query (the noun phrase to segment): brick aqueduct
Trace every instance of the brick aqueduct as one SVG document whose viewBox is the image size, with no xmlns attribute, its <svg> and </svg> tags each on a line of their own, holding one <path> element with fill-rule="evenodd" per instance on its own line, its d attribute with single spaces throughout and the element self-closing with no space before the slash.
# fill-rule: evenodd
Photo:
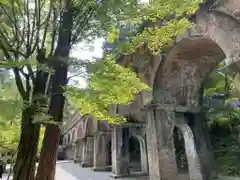
<svg viewBox="0 0 240 180">
<path fill-rule="evenodd" d="M 187 161 L 187 169 L 190 180 L 208 180 L 212 169 L 211 148 L 206 132 L 206 122 L 201 112 L 202 89 L 204 80 L 211 71 L 215 69 L 218 63 L 224 59 L 227 58 L 231 68 L 235 71 L 239 69 L 240 49 L 240 0 L 220 0 L 210 7 L 202 6 L 194 18 L 194 26 L 183 34 L 176 37 L 174 46 L 165 50 L 160 56 L 153 56 L 141 49 L 130 57 L 123 57 L 120 61 L 123 65 L 133 58 L 137 59 L 148 55 L 149 59 L 148 64 L 143 66 L 138 65 L 135 69 L 141 79 L 145 81 L 152 88 L 152 92 L 143 92 L 139 93 L 131 104 L 127 105 L 120 105 L 111 107 L 110 111 L 125 116 L 129 118 L 129 122 L 120 126 L 109 126 L 103 121 L 96 121 L 88 116 L 80 116 L 78 112 L 70 116 L 72 120 L 64 126 L 63 135 L 63 144 L 65 148 L 66 158 L 73 157 L 76 163 L 80 163 L 84 167 L 93 167 L 93 170 L 111 170 L 114 177 L 119 177 L 131 174 L 135 171 L 144 174 L 149 174 L 149 180 L 173 180 L 177 179 L 178 169 L 178 158 L 175 152 L 176 146 L 174 142 L 174 130 L 177 129 L 182 135 L 185 148 L 185 154 Z M 151 103 L 146 103 L 148 98 L 152 99 Z"/>
</svg>

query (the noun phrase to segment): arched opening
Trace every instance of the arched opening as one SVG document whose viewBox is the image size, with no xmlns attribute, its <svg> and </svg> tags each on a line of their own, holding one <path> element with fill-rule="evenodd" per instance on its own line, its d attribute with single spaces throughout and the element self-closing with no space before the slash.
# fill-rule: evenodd
<svg viewBox="0 0 240 180">
<path fill-rule="evenodd" d="M 83 128 L 84 136 L 91 136 L 93 132 L 94 128 L 92 127 L 94 127 L 93 118 L 91 116 L 87 115 L 86 116 L 84 120 L 84 127 Z"/>
<path fill-rule="evenodd" d="M 184 106 L 188 106 L 192 108 L 197 108 L 199 105 L 199 100 L 201 96 L 199 93 L 203 82 L 206 76 L 210 73 L 217 67 L 218 63 L 225 59 L 225 55 L 221 48 L 214 42 L 210 39 L 205 37 L 194 37 L 182 40 L 173 47 L 168 54 L 166 59 L 162 61 L 157 72 L 154 82 L 153 91 L 153 100 L 167 104 L 174 104 Z"/>
<path fill-rule="evenodd" d="M 78 137 L 82 137 L 83 135 L 83 124 L 84 123 L 80 122 L 78 128 L 77 132 L 78 131 L 77 135 Z"/>
<path fill-rule="evenodd" d="M 64 145 L 65 143 L 65 137 L 64 139 L 63 135 L 60 136 L 59 145 Z"/>
<path fill-rule="evenodd" d="M 66 145 L 67 144 L 67 140 L 65 136 L 63 139 L 63 145 Z"/>
<path fill-rule="evenodd" d="M 174 140 L 175 144 L 176 152 L 176 157 L 178 168 L 179 177 L 183 176 L 185 180 L 188 176 L 190 180 L 193 179 L 197 179 L 204 180 L 203 175 L 201 171 L 199 157 L 197 153 L 196 146 L 195 146 L 193 133 L 189 125 L 185 124 L 176 124 L 174 128 L 174 132 L 175 136 Z M 182 118 L 184 118 L 183 115 Z"/>
<path fill-rule="evenodd" d="M 71 137 L 70 132 L 67 136 L 68 142 L 66 143 L 70 144 L 71 140 Z"/>
<path fill-rule="evenodd" d="M 129 153 L 130 167 L 130 171 L 133 172 L 141 172 L 141 150 L 140 141 L 135 137 L 131 136 L 129 139 Z"/>
<path fill-rule="evenodd" d="M 106 162 L 107 166 L 111 166 L 112 164 L 112 146 L 111 139 L 107 144 L 107 164 Z"/>
<path fill-rule="evenodd" d="M 181 107 L 180 114 L 185 117 L 183 122 L 189 125 L 194 135 L 193 143 L 200 158 L 202 172 L 204 175 L 204 179 L 209 179 L 210 172 L 212 167 L 212 163 L 211 144 L 207 131 L 208 129 L 207 122 L 203 120 L 201 115 L 203 94 L 202 85 L 207 76 L 217 67 L 220 62 L 224 60 L 226 56 L 221 47 L 208 37 L 202 37 L 192 37 L 181 40 L 171 49 L 166 57 L 162 62 L 156 75 L 153 88 L 153 99 L 155 102 L 159 102 L 163 104 L 167 104 Z M 174 128 L 173 122 L 169 128 L 168 123 L 164 123 L 161 128 L 168 129 L 171 133 L 170 129 L 174 129 L 174 142 L 176 149 L 177 164 L 179 171 L 187 172 L 190 163 L 187 163 L 185 150 L 191 147 L 185 147 L 186 143 L 183 142 L 182 133 L 178 132 L 178 128 Z M 176 116 L 176 122 L 181 121 Z"/>
<path fill-rule="evenodd" d="M 174 143 L 176 159 L 176 162 L 178 170 L 179 173 L 184 174 L 188 173 L 188 164 L 187 159 L 185 146 L 184 142 L 184 138 L 182 133 L 179 129 L 175 127 L 173 131 L 174 135 Z"/>
<path fill-rule="evenodd" d="M 224 59 L 225 55 L 235 61 L 239 60 L 239 49 L 238 47 L 240 40 L 239 36 L 240 32 L 236 30 L 239 25 L 232 17 L 221 12 L 218 13 L 214 12 L 201 11 L 197 13 L 197 23 L 196 28 L 190 29 L 186 32 L 186 36 L 196 35 L 200 32 L 199 37 L 189 38 L 185 38 L 181 37 L 182 40 L 171 49 L 167 49 L 166 56 L 161 59 L 163 59 L 160 65 L 154 81 L 153 90 L 153 102 L 163 104 L 164 106 L 173 105 L 180 105 L 176 107 L 183 107 L 179 112 L 183 114 L 187 112 L 193 113 L 196 120 L 191 127 L 195 137 L 195 144 L 197 144 L 197 150 L 200 157 L 201 167 L 205 167 L 205 170 L 211 170 L 209 163 L 211 160 L 210 152 L 207 146 L 209 139 L 206 135 L 205 131 L 207 124 L 198 113 L 201 112 L 201 101 L 202 93 L 200 93 L 202 84 L 203 81 L 208 74 L 216 68 L 218 63 Z M 171 137 L 174 126 L 174 123 L 171 124 L 172 119 L 167 120 L 165 121 L 159 121 L 154 137 L 160 137 L 163 135 L 162 130 L 166 128 L 166 136 Z M 162 175 L 154 173 L 155 168 L 151 173 L 164 179 L 171 179 L 171 174 L 167 168 L 166 169 L 160 168 Z M 169 145 L 167 140 L 161 138 L 160 143 L 164 144 L 165 148 L 172 152 L 173 148 L 172 143 Z M 155 116 L 148 119 L 156 120 L 157 115 L 159 120 L 163 115 L 154 114 Z M 150 159 L 151 167 L 154 167 L 154 156 Z M 170 162 L 169 164 L 170 168 L 176 168 Z M 202 179 L 209 179 L 211 178 L 206 176 Z M 171 160 L 170 154 L 166 159 Z M 161 162 L 161 158 L 158 158 L 157 162 Z M 200 35 L 204 35 L 209 37 L 200 37 Z M 224 7 L 222 3 L 218 3 L 223 7 Z M 152 145 L 156 142 L 154 141 L 150 144 Z"/>
<path fill-rule="evenodd" d="M 73 130 L 72 133 L 72 141 L 73 141 L 77 140 L 74 138 L 76 138 L 75 134 L 75 130 Z"/>
</svg>

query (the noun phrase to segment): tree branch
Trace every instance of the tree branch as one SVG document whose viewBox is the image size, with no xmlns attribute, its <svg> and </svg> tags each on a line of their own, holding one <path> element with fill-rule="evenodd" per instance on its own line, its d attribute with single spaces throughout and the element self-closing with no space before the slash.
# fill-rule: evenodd
<svg viewBox="0 0 240 180">
<path fill-rule="evenodd" d="M 15 80 L 18 90 L 21 95 L 23 99 L 23 100 L 28 101 L 29 99 L 29 93 L 28 95 L 24 88 L 21 77 L 20 78 L 19 68 L 13 68 L 13 71 L 15 76 Z"/>
<path fill-rule="evenodd" d="M 73 35 L 72 39 L 72 43 L 74 43 L 79 40 L 78 37 L 80 33 L 89 20 L 89 18 L 90 20 L 93 14 L 96 10 L 96 6 L 93 6 L 93 5 L 89 7 L 86 13 L 83 13 L 83 17 L 79 17 L 75 18 L 78 19 L 75 24 L 77 25 L 75 26 L 78 26 L 73 28 L 77 29 L 75 33 L 75 35 Z M 82 7 L 85 6 L 81 4 Z"/>
<path fill-rule="evenodd" d="M 30 13 L 29 8 L 29 0 L 26 1 L 24 0 L 25 13 L 27 17 L 27 36 L 26 34 L 27 38 L 27 41 L 26 48 L 28 54 L 31 50 L 30 37 L 30 30 L 31 32 L 30 27 L 30 15 L 29 11 Z"/>
<path fill-rule="evenodd" d="M 49 9 L 48 14 L 45 21 L 46 23 L 46 25 L 45 25 L 43 34 L 41 48 L 40 46 L 41 49 L 44 48 L 46 38 L 49 26 L 49 23 L 52 12 L 52 5 L 51 3 Z"/>
<path fill-rule="evenodd" d="M 19 41 L 20 43 L 19 39 L 19 35 L 21 34 L 18 27 L 17 28 L 17 23 L 15 15 L 14 7 L 13 2 L 11 4 L 12 8 L 11 6 L 13 14 L 12 17 L 13 15 L 13 19 L 11 16 L 4 7 L 5 6 L 0 4 L 0 6 L 3 11 L 10 21 L 11 21 L 13 33 L 14 33 L 14 37 L 16 40 L 18 45 Z"/>
<path fill-rule="evenodd" d="M 70 79 L 76 77 L 80 76 L 80 75 L 84 74 L 84 72 L 80 72 L 78 73 L 68 77 L 67 80 L 68 83 Z"/>
<path fill-rule="evenodd" d="M 51 47 L 50 51 L 49 56 L 52 56 L 55 49 L 55 48 L 54 44 L 56 40 L 57 30 L 57 22 L 56 24 L 57 18 L 57 14 L 56 9 L 57 8 L 53 7 L 53 14 L 52 27 L 53 25 L 52 29 L 53 27 L 52 34 Z"/>
<path fill-rule="evenodd" d="M 21 52 L 16 49 L 12 48 L 12 46 L 9 41 L 8 39 L 1 29 L 0 27 L 0 37 L 3 38 L 5 45 L 6 43 L 5 47 L 2 43 L 2 46 L 9 52 L 16 53 L 20 55 L 25 58 L 26 58 L 26 55 L 25 54 Z M 11 56 L 10 57 L 11 59 Z"/>
<path fill-rule="evenodd" d="M 34 73 L 32 69 L 31 65 L 27 64 L 26 66 L 30 76 L 33 82 L 33 84 L 36 80 Z"/>
</svg>

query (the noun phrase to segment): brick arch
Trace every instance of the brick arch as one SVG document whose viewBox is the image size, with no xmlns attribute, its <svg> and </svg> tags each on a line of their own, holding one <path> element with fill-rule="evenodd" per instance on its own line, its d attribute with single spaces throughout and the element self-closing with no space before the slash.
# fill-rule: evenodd
<svg viewBox="0 0 240 180">
<path fill-rule="evenodd" d="M 230 16 L 223 13 L 219 13 L 211 12 L 207 14 L 201 12 L 197 15 L 195 27 L 186 32 L 188 34 L 172 47 L 167 53 L 166 57 L 164 57 L 158 68 L 154 81 L 153 90 L 153 101 L 160 102 L 167 104 L 175 104 L 193 107 L 193 109 L 198 107 L 199 91 L 202 85 L 204 79 L 212 70 L 216 68 L 217 64 L 226 57 L 234 62 L 238 61 L 240 57 L 239 49 L 240 41 L 240 24 Z M 186 100 L 191 98 L 192 102 L 188 101 Z"/>
<path fill-rule="evenodd" d="M 225 55 L 220 47 L 214 42 L 210 39 L 205 37 L 191 37 L 193 38 L 184 39 L 175 45 L 168 54 L 166 58 L 161 65 L 160 70 L 155 78 L 155 82 L 153 90 L 160 90 L 161 97 L 155 95 L 155 100 L 160 101 L 166 104 L 176 104 L 185 106 L 189 106 L 194 104 L 196 102 L 188 102 L 189 99 L 197 100 L 199 98 L 197 94 L 201 86 L 204 79 L 212 70 L 216 68 L 217 64 L 221 61 L 225 59 Z M 193 105 L 198 107 L 198 104 Z"/>
</svg>

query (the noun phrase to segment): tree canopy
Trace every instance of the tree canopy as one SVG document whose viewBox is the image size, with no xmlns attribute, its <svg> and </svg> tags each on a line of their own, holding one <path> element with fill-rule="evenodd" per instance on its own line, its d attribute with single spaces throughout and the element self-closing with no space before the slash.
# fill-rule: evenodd
<svg viewBox="0 0 240 180">
<path fill-rule="evenodd" d="M 106 37 L 107 43 L 112 44 L 117 43 L 116 49 L 110 52 L 105 53 L 103 59 L 88 67 L 89 71 L 88 82 L 89 80 L 89 85 L 87 89 L 78 89 L 75 87 L 68 88 L 67 94 L 70 101 L 76 105 L 83 114 L 91 114 L 96 119 L 103 120 L 107 120 L 112 123 L 124 122 L 126 119 L 117 115 L 109 114 L 108 109 L 109 105 L 114 104 L 128 104 L 133 100 L 136 94 L 143 90 L 151 90 L 129 69 L 116 64 L 118 58 L 124 55 L 130 55 L 136 51 L 140 47 L 147 43 L 148 49 L 153 55 L 158 54 L 173 42 L 172 39 L 178 34 L 184 33 L 187 28 L 191 27 L 192 23 L 188 20 L 188 16 L 192 15 L 197 11 L 202 0 L 185 0 L 181 2 L 177 0 L 172 1 L 156 0 L 149 3 L 143 3 L 135 4 L 131 11 L 127 11 L 125 14 L 118 16 L 116 22 L 112 23 Z M 128 26 L 132 27 L 133 31 L 128 32 L 128 37 L 123 41 L 119 35 L 120 32 L 119 26 Z"/>
</svg>

